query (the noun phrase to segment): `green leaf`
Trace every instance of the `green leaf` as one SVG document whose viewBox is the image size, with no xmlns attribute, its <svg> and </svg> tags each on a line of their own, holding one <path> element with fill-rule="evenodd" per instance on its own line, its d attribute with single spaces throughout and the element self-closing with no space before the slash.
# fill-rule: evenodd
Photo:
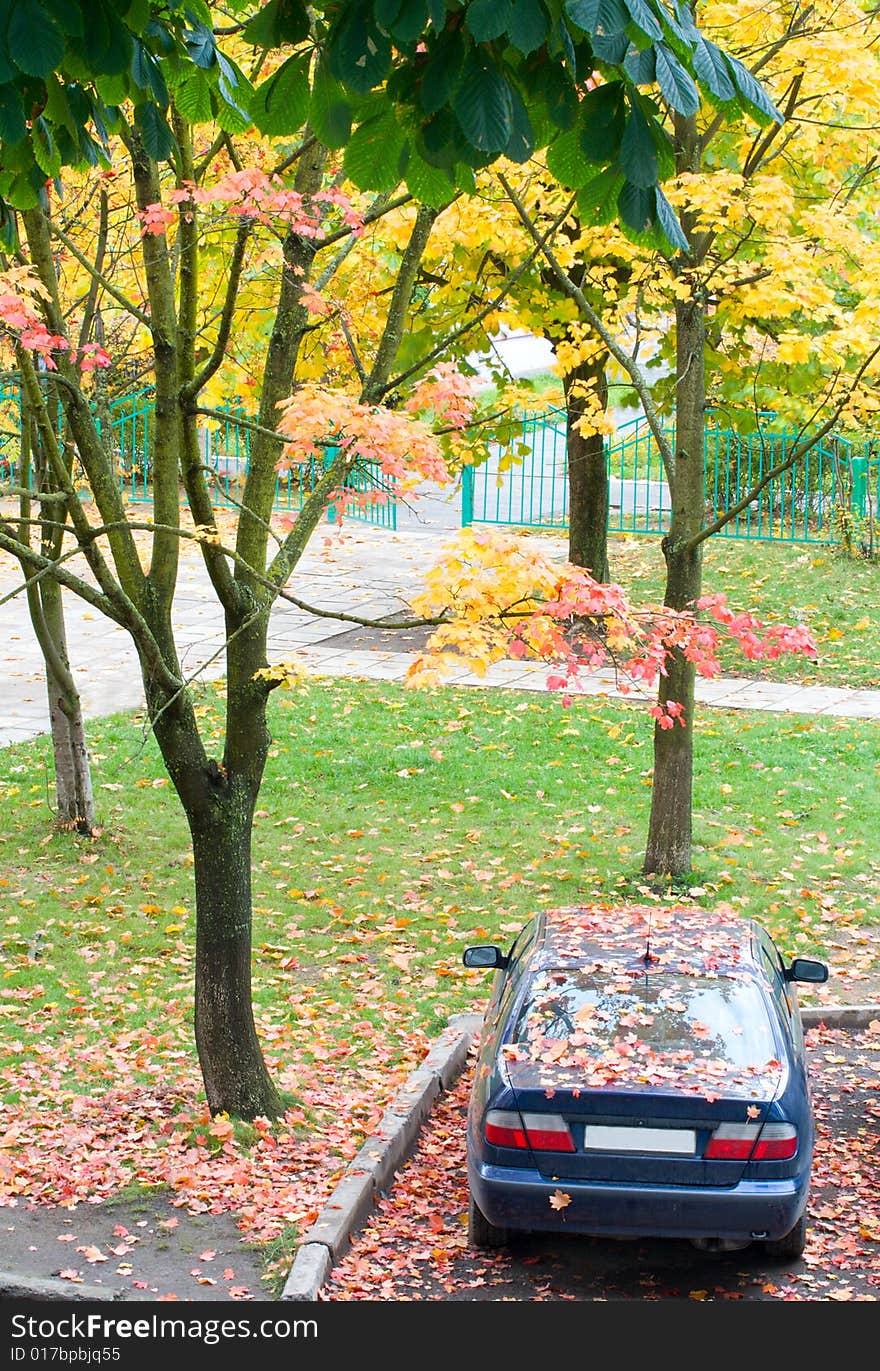
<svg viewBox="0 0 880 1371">
<path fill-rule="evenodd" d="M 392 190 L 399 184 L 401 156 L 405 145 L 405 136 L 397 119 L 395 110 L 391 109 L 386 113 L 361 125 L 355 129 L 347 143 L 343 157 L 343 166 L 347 175 L 360 189 L 380 192 Z"/>
<path fill-rule="evenodd" d="M 535 136 L 526 106 L 515 87 L 510 87 L 512 116 L 511 133 L 504 150 L 504 157 L 515 163 L 522 164 L 530 158 L 535 149 Z"/>
<path fill-rule="evenodd" d="M 546 104 L 547 117 L 551 125 L 564 130 L 574 128 L 578 122 L 581 110 L 581 104 L 571 82 L 558 64 L 548 62 L 544 72 L 539 74 L 539 80 Z"/>
<path fill-rule="evenodd" d="M 167 108 L 169 99 L 167 86 L 158 64 L 152 55 L 139 40 L 135 39 L 131 68 L 133 80 L 139 89 L 152 95 L 155 100 L 163 109 Z"/>
<path fill-rule="evenodd" d="M 29 0 L 19 0 L 12 10 L 7 35 L 8 53 L 15 65 L 25 74 L 40 77 L 47 76 L 59 66 L 64 53 L 64 40 L 56 24 L 42 6 Z"/>
<path fill-rule="evenodd" d="M 175 149 L 175 143 L 172 133 L 159 109 L 152 103 L 146 103 L 137 107 L 134 112 L 134 123 L 141 135 L 145 149 L 151 158 L 157 161 L 167 160 Z"/>
<path fill-rule="evenodd" d="M 69 0 L 41 0 L 42 5 L 47 11 L 62 33 L 71 36 L 82 36 L 84 32 L 84 27 L 83 5 L 76 3 L 71 4 Z"/>
<path fill-rule="evenodd" d="M 27 174 L 22 173 L 15 176 L 4 193 L 4 197 L 19 209 L 23 211 L 36 208 L 40 203 L 40 191 Z M 39 173 L 42 182 L 42 172 Z"/>
<path fill-rule="evenodd" d="M 193 125 L 209 122 L 212 116 L 211 86 L 204 72 L 195 66 L 188 69 L 184 78 L 174 89 L 175 104 L 186 120 Z"/>
<path fill-rule="evenodd" d="M 340 15 L 331 32 L 327 46 L 329 68 L 333 74 L 348 90 L 362 94 L 367 93 L 384 80 L 391 68 L 391 45 L 388 36 L 382 32 L 370 14 L 369 5 L 359 0 L 341 7 Z"/>
<path fill-rule="evenodd" d="M 656 200 L 657 222 L 660 229 L 672 249 L 689 252 L 689 244 L 674 210 L 659 187 L 656 187 Z"/>
<path fill-rule="evenodd" d="M 320 142 L 330 149 L 343 146 L 349 137 L 351 129 L 351 107 L 340 84 L 333 79 L 324 62 L 319 62 L 312 87 L 309 117 L 311 125 Z"/>
<path fill-rule="evenodd" d="M 89 11 L 89 19 L 87 31 L 82 38 L 72 39 L 68 45 L 71 55 L 80 54 L 88 75 L 119 75 L 129 71 L 133 52 L 133 38 L 108 3 L 96 3 Z"/>
<path fill-rule="evenodd" d="M 606 35 L 623 31 L 630 21 L 630 15 L 623 0 L 569 0 L 566 6 L 566 13 L 571 20 L 586 33 L 593 34 L 601 30 Z"/>
<path fill-rule="evenodd" d="M 700 106 L 700 98 L 698 89 L 694 81 L 669 48 L 663 43 L 658 42 L 655 46 L 656 62 L 656 79 L 662 94 L 673 110 L 682 115 L 687 116 L 697 113 Z"/>
<path fill-rule="evenodd" d="M 247 110 L 239 102 L 232 103 L 212 90 L 212 106 L 217 124 L 223 131 L 233 134 L 243 133 L 254 126 L 254 120 L 249 111 L 253 98 L 252 88 L 247 94 L 239 93 L 248 106 Z"/>
<path fill-rule="evenodd" d="M 640 51 L 631 49 L 624 62 L 624 69 L 635 85 L 641 86 L 654 84 L 656 80 L 656 56 L 655 47 L 652 45 Z"/>
<path fill-rule="evenodd" d="M 595 168 L 586 159 L 582 150 L 578 130 L 562 131 L 548 147 L 546 154 L 547 167 L 556 180 L 571 190 L 579 190 L 595 177 Z"/>
<path fill-rule="evenodd" d="M 440 110 L 422 125 L 417 135 L 417 143 L 424 159 L 430 165 L 451 170 L 456 163 L 464 160 L 466 154 L 464 137 L 451 111 L 445 108 Z"/>
<path fill-rule="evenodd" d="M 237 131 L 241 128 L 249 127 L 250 123 L 248 108 L 253 97 L 253 88 L 239 67 L 222 53 L 217 50 L 216 55 L 219 72 L 218 88 L 220 96 L 233 111 L 245 122 L 239 126 L 234 119 L 228 131 Z"/>
<path fill-rule="evenodd" d="M 101 97 L 106 104 L 113 106 L 121 104 L 128 98 L 130 84 L 126 73 L 100 75 L 96 80 L 95 85 Z"/>
<path fill-rule="evenodd" d="M 511 43 L 522 55 L 527 55 L 541 47 L 548 33 L 548 20 L 546 10 L 540 0 L 513 0 L 507 31 Z"/>
<path fill-rule="evenodd" d="M 132 33 L 145 34 L 151 21 L 151 13 L 150 0 L 132 0 L 126 5 L 124 0 L 120 7 L 127 26 Z M 61 4 L 66 4 L 68 0 L 59 0 Z"/>
<path fill-rule="evenodd" d="M 640 31 L 653 40 L 660 40 L 663 35 L 662 27 L 646 0 L 622 0 L 633 21 Z"/>
<path fill-rule="evenodd" d="M 617 200 L 618 209 L 622 223 L 637 232 L 643 232 L 653 226 L 656 202 L 655 188 L 637 185 L 626 179 Z"/>
<path fill-rule="evenodd" d="M 307 7 L 301 0 L 270 0 L 245 26 L 242 35 L 244 41 L 256 47 L 273 48 L 286 43 L 296 44 L 307 38 L 311 32 Z"/>
<path fill-rule="evenodd" d="M 626 55 L 632 48 L 632 43 L 628 34 L 624 32 L 620 32 L 607 35 L 592 35 L 590 40 L 594 55 L 599 61 L 617 66 L 623 62 Z"/>
<path fill-rule="evenodd" d="M 61 169 L 61 159 L 48 124 L 42 116 L 32 122 L 31 130 L 32 144 L 35 161 L 47 177 L 53 178 L 59 176 Z"/>
<path fill-rule="evenodd" d="M 377 23 L 387 32 L 391 32 L 392 27 L 400 12 L 404 0 L 375 0 L 374 10 Z"/>
<path fill-rule="evenodd" d="M 419 91 L 420 105 L 426 114 L 433 115 L 449 103 L 464 60 L 464 42 L 459 31 L 455 30 L 441 36 L 433 46 L 427 65 L 423 69 Z"/>
<path fill-rule="evenodd" d="M 449 175 L 441 168 L 432 166 L 411 149 L 405 172 L 405 183 L 410 193 L 418 203 L 441 209 L 454 198 L 456 187 Z"/>
<path fill-rule="evenodd" d="M 620 144 L 620 164 L 629 182 L 640 187 L 652 187 L 657 184 L 659 169 L 657 151 L 647 123 L 640 110 L 634 105 L 626 122 Z"/>
<path fill-rule="evenodd" d="M 5 84 L 0 87 L 0 142 L 7 144 L 14 144 L 26 139 L 27 129 L 21 95 L 13 84 Z"/>
<path fill-rule="evenodd" d="M 616 220 L 618 212 L 617 203 L 625 178 L 617 166 L 606 168 L 584 185 L 578 194 L 578 214 L 582 223 L 591 227 L 610 223 Z"/>
<path fill-rule="evenodd" d="M 468 29 L 478 43 L 491 42 L 507 31 L 511 8 L 511 0 L 472 0 L 467 8 L 465 22 Z"/>
<path fill-rule="evenodd" d="M 583 153 L 591 162 L 608 163 L 617 159 L 626 119 L 626 106 L 622 82 L 610 81 L 586 94 L 580 104 L 579 119 L 580 141 Z"/>
<path fill-rule="evenodd" d="M 308 76 L 308 55 L 298 54 L 290 58 L 271 76 L 257 87 L 250 103 L 251 114 L 258 129 L 266 135 L 284 135 L 299 131 L 307 121 L 309 113 L 310 94 Z"/>
<path fill-rule="evenodd" d="M 184 31 L 183 36 L 184 45 L 191 60 L 198 68 L 209 69 L 214 65 L 216 54 L 216 44 L 212 30 L 207 25 L 198 24 Z"/>
<path fill-rule="evenodd" d="M 398 6 L 399 13 L 390 27 L 390 32 L 397 41 L 403 43 L 411 43 L 421 36 L 428 24 L 428 5 L 427 0 L 403 0 L 403 4 Z M 388 29 L 388 25 L 383 25 L 384 28 Z"/>
<path fill-rule="evenodd" d="M 713 42 L 701 37 L 694 48 L 693 57 L 693 68 L 698 79 L 720 102 L 727 102 L 734 99 L 736 91 L 723 55 Z"/>
<path fill-rule="evenodd" d="M 780 124 L 784 122 L 782 114 L 771 100 L 764 89 L 738 59 L 725 54 L 727 64 L 736 85 L 747 107 L 759 123 L 776 122 Z"/>
<path fill-rule="evenodd" d="M 466 137 L 476 150 L 499 154 L 506 147 L 512 131 L 512 102 L 510 85 L 502 73 L 476 53 L 470 53 L 466 60 L 456 94 L 454 110 L 460 126 Z"/>
<path fill-rule="evenodd" d="M 56 128 L 65 128 L 75 139 L 78 135 L 79 126 L 75 118 L 67 95 L 64 87 L 57 77 L 53 75 L 46 82 L 46 101 L 45 112 L 52 126 Z M 0 104 L 2 104 L 2 95 L 0 95 Z"/>
<path fill-rule="evenodd" d="M 513 125 L 513 105 L 511 101 L 509 81 L 495 67 L 489 66 L 474 53 L 470 53 L 465 62 L 455 97 L 455 115 L 468 142 L 481 152 L 502 152 L 509 139 Z"/>
</svg>

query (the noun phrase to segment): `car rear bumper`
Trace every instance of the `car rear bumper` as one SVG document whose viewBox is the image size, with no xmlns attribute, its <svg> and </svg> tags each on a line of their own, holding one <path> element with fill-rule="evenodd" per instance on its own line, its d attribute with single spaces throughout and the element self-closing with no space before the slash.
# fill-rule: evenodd
<svg viewBox="0 0 880 1371">
<path fill-rule="evenodd" d="M 544 1231 L 615 1237 L 663 1237 L 689 1239 L 718 1239 L 747 1242 L 760 1238 L 777 1240 L 793 1229 L 807 1202 L 808 1176 L 769 1181 L 742 1181 L 731 1188 L 706 1188 L 565 1181 L 549 1182 L 533 1170 L 469 1164 L 469 1180 L 474 1200 L 491 1224 L 521 1231 Z M 555 1208 L 550 1200 L 561 1191 L 570 1201 L 561 1208 Z"/>
</svg>

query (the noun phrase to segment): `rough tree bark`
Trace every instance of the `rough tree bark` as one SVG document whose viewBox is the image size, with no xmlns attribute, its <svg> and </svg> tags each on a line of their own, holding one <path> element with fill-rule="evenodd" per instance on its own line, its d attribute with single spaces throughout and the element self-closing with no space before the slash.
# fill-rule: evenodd
<svg viewBox="0 0 880 1371">
<path fill-rule="evenodd" d="M 701 594 L 702 544 L 697 538 L 703 526 L 705 510 L 704 444 L 706 395 L 705 374 L 705 294 L 694 273 L 691 297 L 676 302 L 676 350 L 675 465 L 670 477 L 671 522 L 662 544 L 667 570 L 664 603 L 672 609 L 691 609 Z M 692 868 L 692 815 L 695 666 L 676 650 L 668 664 L 668 674 L 661 679 L 658 700 L 663 705 L 673 702 L 683 707 L 681 720 L 668 729 L 655 724 L 652 800 L 643 872 L 678 878 L 686 875 Z M 701 159 L 696 117 L 676 118 L 677 171 L 697 171 Z M 705 247 L 695 235 L 688 214 L 682 215 L 682 225 L 691 246 L 690 263 L 698 262 Z"/>
<path fill-rule="evenodd" d="M 26 585 L 26 597 L 31 621 L 44 661 L 55 777 L 56 821 L 60 827 L 90 836 L 95 830 L 95 814 L 88 747 L 79 691 L 69 663 L 62 590 L 52 577 L 39 578 L 26 562 L 20 561 Z M 30 517 L 35 504 L 39 511 L 38 527 L 41 556 L 55 560 L 61 552 L 66 513 L 33 423 L 26 398 L 22 400 L 21 450 L 17 476 L 19 489 L 19 538 L 30 546 L 33 530 Z"/>
<path fill-rule="evenodd" d="M 598 397 L 603 409 L 607 407 L 608 389 L 605 370 L 607 353 L 593 361 L 583 363 L 563 377 L 566 404 L 568 480 L 569 486 L 569 561 L 588 570 L 595 580 L 606 583 L 609 578 L 607 531 L 609 504 L 609 483 L 606 461 L 604 435 L 600 433 L 582 434 L 576 425 L 584 410 L 584 399 L 579 387 L 586 382 Z"/>
</svg>

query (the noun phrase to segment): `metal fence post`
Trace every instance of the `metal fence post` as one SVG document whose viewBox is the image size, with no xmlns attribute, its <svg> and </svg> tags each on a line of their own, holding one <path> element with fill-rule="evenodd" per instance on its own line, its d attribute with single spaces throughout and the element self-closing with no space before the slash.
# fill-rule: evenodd
<svg viewBox="0 0 880 1371">
<path fill-rule="evenodd" d="M 868 465 L 866 457 L 852 457 L 851 462 L 851 504 L 852 512 L 861 518 L 865 518 L 867 511 L 867 483 Z"/>
<path fill-rule="evenodd" d="M 467 465 L 462 468 L 462 508 L 461 521 L 462 527 L 469 527 L 473 523 L 474 509 L 474 470 L 472 466 Z"/>
</svg>

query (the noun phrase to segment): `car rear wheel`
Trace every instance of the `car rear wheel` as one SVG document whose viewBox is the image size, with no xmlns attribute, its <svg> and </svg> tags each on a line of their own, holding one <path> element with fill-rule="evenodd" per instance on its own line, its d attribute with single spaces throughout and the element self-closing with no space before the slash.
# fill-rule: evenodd
<svg viewBox="0 0 880 1371">
<path fill-rule="evenodd" d="M 805 1248 L 807 1235 L 807 1220 L 805 1212 L 790 1231 L 778 1240 L 768 1240 L 763 1243 L 764 1252 L 770 1257 L 788 1260 L 800 1258 L 803 1254 Z"/>
<path fill-rule="evenodd" d="M 469 1196 L 468 1217 L 468 1238 L 471 1245 L 478 1248 L 497 1248 L 505 1246 L 509 1238 L 509 1230 L 490 1223 L 478 1206 L 472 1196 Z"/>
</svg>

